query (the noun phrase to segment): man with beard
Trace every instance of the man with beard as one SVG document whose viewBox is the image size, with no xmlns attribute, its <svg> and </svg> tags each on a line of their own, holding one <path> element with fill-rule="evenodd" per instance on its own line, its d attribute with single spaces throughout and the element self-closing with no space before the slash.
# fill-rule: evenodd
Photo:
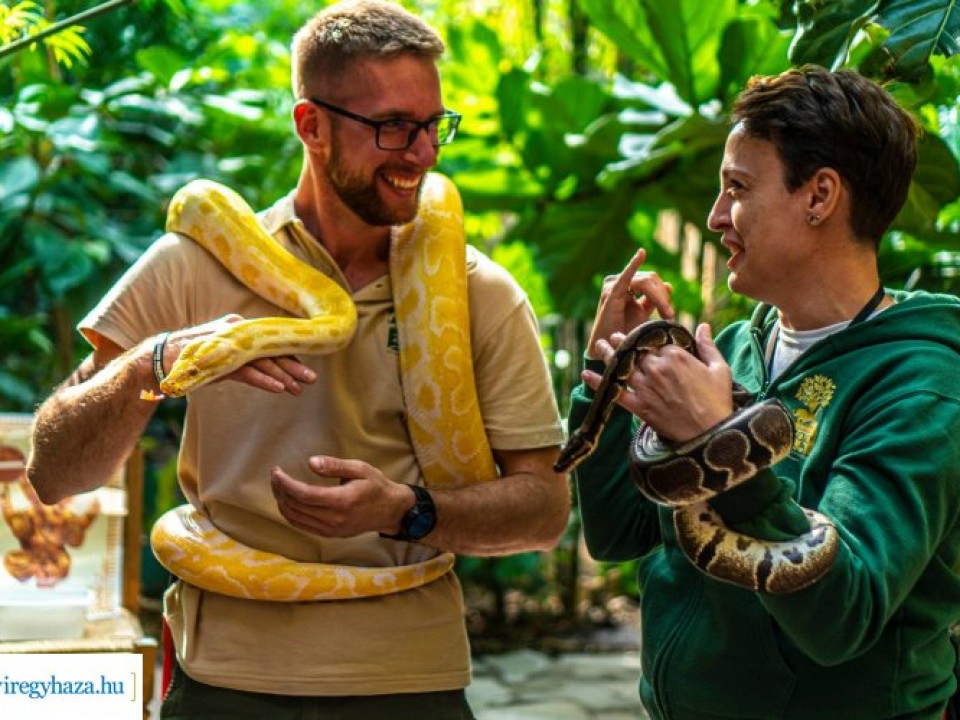
<svg viewBox="0 0 960 720">
<path fill-rule="evenodd" d="M 472 366 L 484 427 L 492 452 L 490 481 L 425 490 L 425 474 L 408 426 L 392 284 L 391 231 L 418 218 L 421 189 L 442 145 L 452 140 L 460 117 L 443 106 L 436 60 L 445 48 L 437 33 L 396 4 L 374 0 L 349 0 L 322 10 L 295 35 L 292 53 L 295 129 L 305 153 L 297 188 L 259 216 L 262 225 L 278 242 L 340 284 L 351 296 L 359 316 L 353 341 L 332 355 L 256 359 L 218 382 L 191 393 L 178 470 L 184 493 L 220 530 L 250 546 L 300 561 L 357 568 L 405 566 L 431 559 L 442 552 L 495 555 L 550 548 L 565 529 L 569 510 L 567 479 L 551 470 L 563 434 L 533 315 L 525 295 L 507 273 L 474 249 L 456 261 L 466 264 Z M 411 590 L 345 600 L 282 602 L 240 599 L 175 581 L 165 595 L 165 613 L 176 647 L 176 664 L 161 714 L 168 718 L 473 718 L 463 693 L 471 674 L 461 592 L 453 572 Z M 95 351 L 38 411 L 29 476 L 45 502 L 95 487 L 119 464 L 142 432 L 156 404 L 138 399 L 144 389 L 154 391 L 189 341 L 213 334 L 238 317 L 270 317 L 285 313 L 236 281 L 211 255 L 178 233 L 169 233 L 155 243 L 79 325 Z M 456 446 L 455 427 L 438 444 Z"/>
</svg>

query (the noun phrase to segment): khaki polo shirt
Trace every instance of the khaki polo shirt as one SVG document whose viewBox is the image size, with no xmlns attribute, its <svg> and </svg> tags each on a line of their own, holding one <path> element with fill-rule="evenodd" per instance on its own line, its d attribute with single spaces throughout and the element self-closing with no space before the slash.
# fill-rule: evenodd
<svg viewBox="0 0 960 720">
<path fill-rule="evenodd" d="M 269 471 L 276 465 L 302 480 L 325 483 L 307 468 L 307 458 L 315 453 L 365 460 L 399 483 L 424 483 L 405 427 L 389 276 L 385 276 L 352 294 L 359 315 L 356 336 L 346 348 L 333 354 L 300 357 L 319 377 L 298 396 L 267 393 L 232 381 L 213 383 L 190 394 L 177 471 L 184 494 L 223 531 L 250 546 L 299 560 L 365 566 L 392 566 L 424 560 L 437 553 L 428 547 L 380 539 L 375 532 L 345 539 L 321 537 L 292 528 L 278 512 L 270 490 Z M 360 600 L 284 603 L 240 600 L 177 583 L 166 593 L 165 608 L 181 665 L 192 678 L 215 685 L 260 692 L 300 695 L 336 695 L 433 691 L 463 688 L 471 677 L 460 587 L 454 573 L 407 592 Z M 538 339 L 536 321 L 525 295 L 509 274 L 477 250 L 468 247 L 468 278 L 472 349 L 480 405 L 491 446 L 502 451 L 559 445 L 563 437 L 549 374 Z M 79 325 L 93 343 L 99 333 L 126 348 L 157 332 L 196 325 L 232 312 L 247 317 L 287 315 L 239 283 L 207 252 L 185 237 L 169 233 L 156 241 Z M 346 281 L 325 250 L 302 228 L 289 195 L 260 216 L 265 228 L 296 255 L 347 287 Z"/>
</svg>

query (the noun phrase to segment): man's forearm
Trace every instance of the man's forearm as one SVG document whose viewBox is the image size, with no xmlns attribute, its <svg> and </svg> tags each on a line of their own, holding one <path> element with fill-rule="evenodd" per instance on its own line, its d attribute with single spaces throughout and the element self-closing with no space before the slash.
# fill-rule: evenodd
<svg viewBox="0 0 960 720">
<path fill-rule="evenodd" d="M 138 440 L 157 404 L 140 399 L 141 389 L 156 389 L 148 353 L 139 345 L 99 368 L 91 357 L 40 406 L 36 414 L 31 453 L 27 468 L 27 476 L 43 502 L 54 503 L 65 497 L 97 488 L 107 482 L 123 463 Z"/>
<path fill-rule="evenodd" d="M 492 556 L 551 549 L 556 544 L 567 526 L 570 510 L 570 492 L 566 478 L 558 475 L 542 476 L 529 473 L 518 473 L 456 490 L 436 490 L 432 492 L 437 509 L 438 525 L 422 542 L 432 547 L 461 554 L 481 556 Z"/>
</svg>

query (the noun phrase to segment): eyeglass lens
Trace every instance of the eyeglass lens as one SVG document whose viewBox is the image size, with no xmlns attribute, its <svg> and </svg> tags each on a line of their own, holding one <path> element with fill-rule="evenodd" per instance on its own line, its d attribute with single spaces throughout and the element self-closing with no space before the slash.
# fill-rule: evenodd
<svg viewBox="0 0 960 720">
<path fill-rule="evenodd" d="M 413 121 L 397 119 L 381 123 L 378 128 L 378 144 L 381 149 L 390 150 L 396 150 L 405 149 L 414 143 L 417 135 L 422 129 L 426 130 L 431 143 L 436 147 L 451 142 L 456 132 L 457 118 L 453 116 L 442 116 L 422 124 Z"/>
</svg>

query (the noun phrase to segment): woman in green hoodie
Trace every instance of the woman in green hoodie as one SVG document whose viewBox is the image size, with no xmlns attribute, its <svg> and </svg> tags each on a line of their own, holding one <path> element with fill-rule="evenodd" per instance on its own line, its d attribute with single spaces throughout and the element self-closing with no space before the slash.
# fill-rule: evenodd
<svg viewBox="0 0 960 720">
<path fill-rule="evenodd" d="M 728 326 L 713 340 L 707 324 L 696 328 L 696 356 L 670 344 L 639 359 L 594 451 L 576 470 L 586 540 L 593 557 L 611 562 L 640 558 L 643 636 L 640 696 L 651 717 L 690 720 L 733 718 L 828 720 L 940 719 L 955 688 L 956 653 L 948 630 L 960 613 L 960 302 L 955 297 L 883 289 L 877 269 L 878 242 L 903 205 L 916 161 L 917 125 L 882 88 L 852 72 L 805 67 L 773 77 L 753 79 L 736 103 L 720 172 L 720 192 L 707 222 L 728 251 L 729 289 L 760 302 L 751 319 Z M 756 400 L 778 399 L 792 416 L 795 430 L 790 454 L 766 472 L 710 502 L 729 528 L 755 538 L 784 539 L 808 529 L 801 507 L 821 512 L 835 525 L 840 544 L 830 569 L 813 584 L 796 592 L 776 595 L 728 584 L 699 570 L 678 547 L 671 509 L 652 503 L 630 482 L 626 448 L 639 417 L 662 437 L 679 442 L 702 435 L 733 414 L 732 382 L 747 388 Z M 583 422 L 604 367 L 626 332 L 656 312 L 672 318 L 668 288 L 654 273 L 637 271 L 645 257 L 641 250 L 621 273 L 604 284 L 581 386 L 574 390 L 570 429 Z"/>
</svg>

